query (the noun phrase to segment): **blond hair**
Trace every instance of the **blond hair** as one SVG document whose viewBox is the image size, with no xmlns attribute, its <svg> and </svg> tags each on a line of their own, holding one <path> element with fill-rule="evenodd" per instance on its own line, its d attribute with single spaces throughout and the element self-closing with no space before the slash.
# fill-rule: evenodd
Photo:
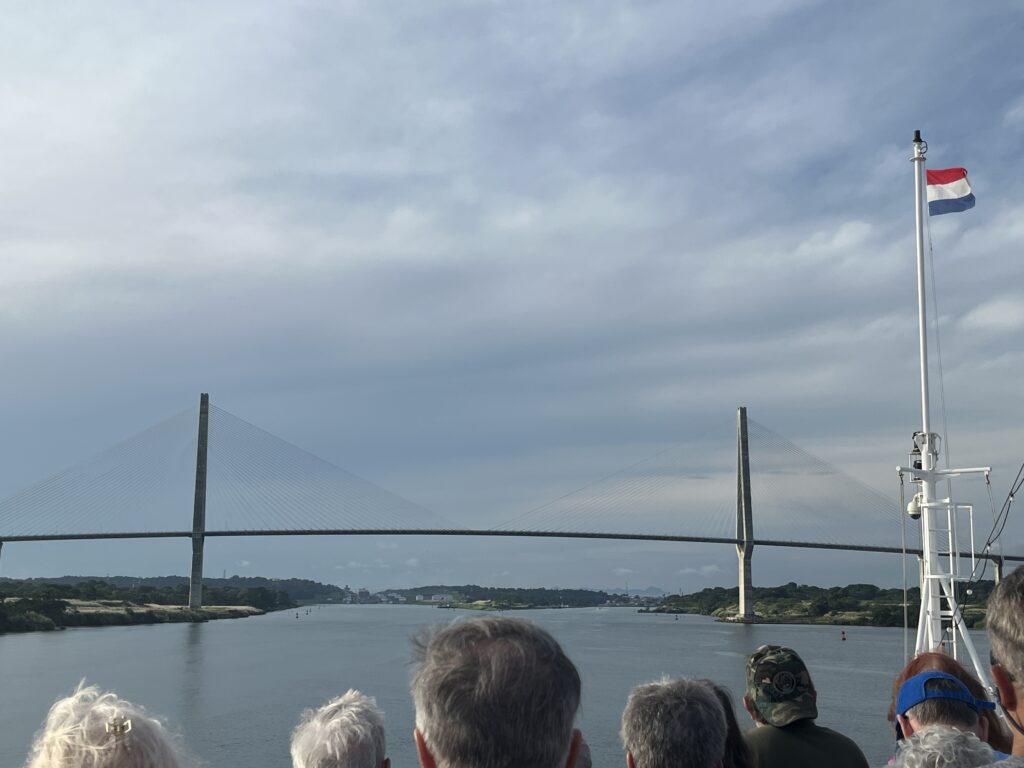
<svg viewBox="0 0 1024 768">
<path fill-rule="evenodd" d="M 87 686 L 83 679 L 70 696 L 57 700 L 50 709 L 43 727 L 36 735 L 25 768 L 189 768 L 194 765 L 177 738 L 169 732 L 161 721 L 145 713 L 144 709 L 120 698 L 114 692 L 104 692 L 95 686 Z"/>
</svg>

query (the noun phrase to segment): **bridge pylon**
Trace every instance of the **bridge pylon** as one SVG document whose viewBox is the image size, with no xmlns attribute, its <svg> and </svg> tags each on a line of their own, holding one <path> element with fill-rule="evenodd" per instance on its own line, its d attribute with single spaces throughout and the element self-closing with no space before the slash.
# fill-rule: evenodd
<svg viewBox="0 0 1024 768">
<path fill-rule="evenodd" d="M 737 618 L 742 621 L 750 621 L 755 618 L 754 605 L 752 593 L 752 560 L 754 545 L 747 423 L 746 407 L 740 406 L 737 411 L 737 490 L 736 535 L 737 542 L 739 602 Z"/>
<path fill-rule="evenodd" d="M 195 481 L 195 489 L 192 534 L 192 558 L 189 589 L 189 601 L 188 606 L 190 610 L 199 610 L 202 606 L 202 585 L 205 532 L 208 434 L 209 430 L 209 395 L 201 392 L 198 426 L 197 455 Z"/>
</svg>

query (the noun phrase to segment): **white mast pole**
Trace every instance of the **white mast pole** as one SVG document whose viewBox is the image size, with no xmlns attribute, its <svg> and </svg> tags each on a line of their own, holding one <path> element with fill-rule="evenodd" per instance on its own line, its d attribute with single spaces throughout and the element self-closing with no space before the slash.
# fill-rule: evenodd
<svg viewBox="0 0 1024 768">
<path fill-rule="evenodd" d="M 925 194 L 925 156 L 928 146 L 922 139 L 919 131 L 915 131 L 914 140 L 915 204 L 918 306 L 922 421 L 923 440 L 920 448 L 923 474 L 921 481 L 921 523 L 923 574 L 921 586 L 922 600 L 921 618 L 926 625 L 918 631 L 917 652 L 936 650 L 942 639 L 941 602 L 941 587 L 933 583 L 938 563 L 937 549 L 933 534 L 933 520 L 934 480 L 929 473 L 936 468 L 936 449 L 930 427 L 925 292 L 924 236 Z"/>
</svg>

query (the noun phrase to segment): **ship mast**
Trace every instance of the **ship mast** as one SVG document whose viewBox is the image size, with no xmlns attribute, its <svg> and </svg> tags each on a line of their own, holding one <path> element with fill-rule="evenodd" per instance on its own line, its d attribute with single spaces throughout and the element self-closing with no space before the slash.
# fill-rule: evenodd
<svg viewBox="0 0 1024 768">
<path fill-rule="evenodd" d="M 921 517 L 921 600 L 915 653 L 940 650 L 950 652 L 955 658 L 961 648 L 966 652 L 980 680 L 987 683 L 987 676 L 964 624 L 954 589 L 955 582 L 968 580 L 959 577 L 960 554 L 957 539 L 957 513 L 966 507 L 954 503 L 951 498 L 939 498 L 937 490 L 939 482 L 965 474 L 990 473 L 990 467 L 941 470 L 938 466 L 941 437 L 932 431 L 930 423 L 925 290 L 925 248 L 926 184 L 925 161 L 928 145 L 915 130 L 912 159 L 915 179 L 915 211 L 922 432 L 915 432 L 911 466 L 898 469 L 910 474 L 911 481 L 921 487 L 906 509 L 911 517 Z M 970 558 L 974 558 L 972 535 Z"/>
</svg>

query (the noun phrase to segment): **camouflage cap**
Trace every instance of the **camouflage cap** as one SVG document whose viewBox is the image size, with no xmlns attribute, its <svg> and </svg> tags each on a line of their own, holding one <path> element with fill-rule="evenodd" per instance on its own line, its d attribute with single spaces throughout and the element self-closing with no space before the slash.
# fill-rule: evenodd
<svg viewBox="0 0 1024 768">
<path fill-rule="evenodd" d="M 748 657 L 746 669 L 747 696 L 767 723 L 774 726 L 781 727 L 800 719 L 813 719 L 817 718 L 816 692 L 805 664 L 795 651 L 786 647 L 764 644 Z"/>
</svg>

